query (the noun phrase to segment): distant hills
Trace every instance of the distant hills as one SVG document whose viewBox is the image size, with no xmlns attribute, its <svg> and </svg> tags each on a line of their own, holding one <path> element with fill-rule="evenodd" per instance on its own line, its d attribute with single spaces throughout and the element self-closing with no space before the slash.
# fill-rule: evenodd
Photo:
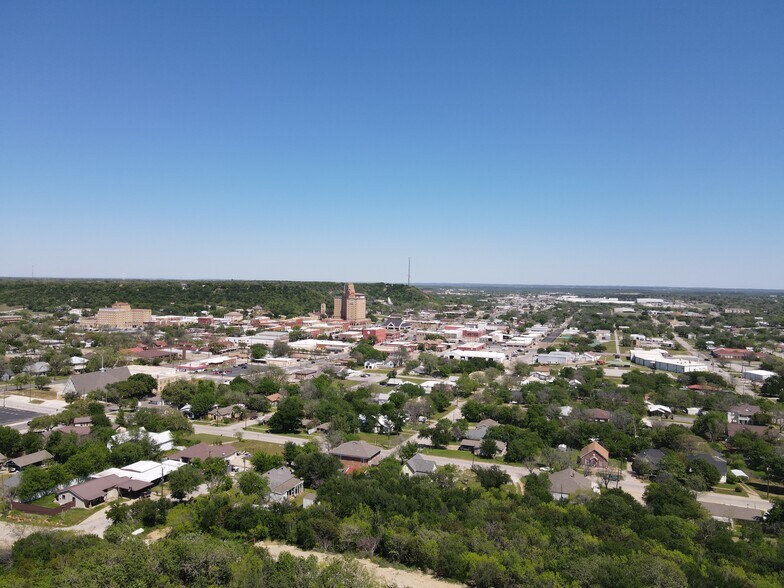
<svg viewBox="0 0 784 588">
<path fill-rule="evenodd" d="M 342 293 L 343 283 L 332 282 L 197 280 L 129 280 L 107 279 L 34 279 L 0 278 L 0 304 L 11 306 L 23 306 L 34 311 L 55 311 L 64 307 L 79 308 L 94 308 L 107 306 L 118 300 L 128 302 L 134 307 L 151 308 L 155 314 L 190 314 L 218 306 L 225 310 L 251 307 L 259 305 L 277 315 L 291 316 L 318 311 L 322 302 L 327 305 L 328 313 L 332 310 L 333 297 Z M 385 306 L 375 301 L 391 299 L 395 309 L 424 306 L 431 298 L 416 287 L 399 284 L 375 283 L 355 283 L 357 291 L 367 295 L 369 309 L 379 310 Z"/>
</svg>

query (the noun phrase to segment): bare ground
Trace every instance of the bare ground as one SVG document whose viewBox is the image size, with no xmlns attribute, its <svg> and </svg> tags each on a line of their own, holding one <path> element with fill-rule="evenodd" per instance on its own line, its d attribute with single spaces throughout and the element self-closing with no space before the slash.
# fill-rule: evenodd
<svg viewBox="0 0 784 588">
<path fill-rule="evenodd" d="M 357 558 L 356 561 L 363 565 L 378 578 L 387 583 L 395 585 L 401 588 L 455 588 L 463 585 L 440 579 L 435 578 L 422 572 L 384 567 L 366 559 Z M 338 556 L 315 551 L 306 551 L 293 546 L 272 542 L 260 542 L 256 545 L 267 549 L 273 557 L 279 556 L 283 551 L 298 557 L 306 557 L 313 556 L 322 561 Z"/>
</svg>

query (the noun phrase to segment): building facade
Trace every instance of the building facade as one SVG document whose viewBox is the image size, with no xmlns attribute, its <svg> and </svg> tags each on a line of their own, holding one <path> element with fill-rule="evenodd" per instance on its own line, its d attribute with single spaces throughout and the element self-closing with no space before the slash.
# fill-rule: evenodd
<svg viewBox="0 0 784 588">
<path fill-rule="evenodd" d="M 353 283 L 347 283 L 344 287 L 344 291 L 341 297 L 334 297 L 334 317 L 343 319 L 351 323 L 363 322 L 366 318 L 366 299 L 365 295 L 356 293 Z"/>
<path fill-rule="evenodd" d="M 125 302 L 115 302 L 110 308 L 100 308 L 94 317 L 85 317 L 80 319 L 80 323 L 88 326 L 116 328 L 127 328 L 140 327 L 152 320 L 151 309 L 135 309 L 131 308 L 130 304 Z"/>
</svg>

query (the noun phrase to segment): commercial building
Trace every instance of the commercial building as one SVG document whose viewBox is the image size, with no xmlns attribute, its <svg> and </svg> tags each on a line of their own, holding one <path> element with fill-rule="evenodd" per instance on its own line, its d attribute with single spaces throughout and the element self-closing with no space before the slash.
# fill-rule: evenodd
<svg viewBox="0 0 784 588">
<path fill-rule="evenodd" d="M 719 347 L 711 350 L 711 354 L 718 359 L 723 359 L 727 360 L 732 359 L 740 359 L 744 360 L 749 359 L 756 359 L 757 355 L 753 349 L 743 349 Z"/>
<path fill-rule="evenodd" d="M 500 352 L 486 351 L 467 351 L 456 349 L 448 351 L 443 356 L 449 359 L 469 360 L 467 359 L 480 359 L 493 360 L 497 362 L 503 362 L 506 358 L 505 354 Z"/>
<path fill-rule="evenodd" d="M 743 373 L 743 378 L 749 380 L 753 382 L 758 382 L 762 383 L 769 378 L 777 375 L 777 373 L 772 371 L 764 370 L 748 370 Z"/>
<path fill-rule="evenodd" d="M 661 349 L 645 350 L 635 350 L 631 350 L 630 357 L 631 361 L 636 364 L 655 369 L 677 373 L 687 373 L 701 371 L 708 371 L 708 366 L 703 362 L 692 358 L 678 357 L 671 357 L 667 351 Z"/>
<path fill-rule="evenodd" d="M 358 323 L 366 320 L 366 299 L 365 295 L 356 293 L 353 283 L 347 283 L 344 287 L 344 291 L 341 297 L 334 297 L 334 317 L 343 319 L 351 323 Z"/>
<path fill-rule="evenodd" d="M 152 321 L 151 309 L 135 309 L 131 308 L 130 304 L 125 302 L 115 302 L 110 308 L 100 308 L 94 317 L 82 317 L 79 323 L 86 326 L 114 328 L 120 329 L 140 327 L 146 323 Z"/>
</svg>

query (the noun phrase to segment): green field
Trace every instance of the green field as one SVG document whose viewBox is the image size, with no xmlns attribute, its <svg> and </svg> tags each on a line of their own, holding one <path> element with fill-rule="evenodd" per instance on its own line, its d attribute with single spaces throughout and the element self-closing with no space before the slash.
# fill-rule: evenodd
<svg viewBox="0 0 784 588">
<path fill-rule="evenodd" d="M 492 464 L 505 464 L 506 462 L 499 458 L 489 459 L 481 458 L 478 456 L 472 457 L 471 453 L 467 451 L 462 451 L 455 449 L 443 449 L 427 448 L 419 451 L 424 454 L 462 460 L 470 462 Z"/>
<path fill-rule="evenodd" d="M 282 454 L 283 450 L 283 444 L 272 443 L 268 442 L 249 439 L 244 439 L 240 441 L 231 436 L 223 436 L 199 433 L 195 433 L 185 437 L 196 442 L 202 442 L 210 444 L 217 444 L 216 442 L 220 441 L 224 444 L 231 444 L 240 451 L 248 451 L 252 453 L 261 451 L 273 454 Z"/>
</svg>

